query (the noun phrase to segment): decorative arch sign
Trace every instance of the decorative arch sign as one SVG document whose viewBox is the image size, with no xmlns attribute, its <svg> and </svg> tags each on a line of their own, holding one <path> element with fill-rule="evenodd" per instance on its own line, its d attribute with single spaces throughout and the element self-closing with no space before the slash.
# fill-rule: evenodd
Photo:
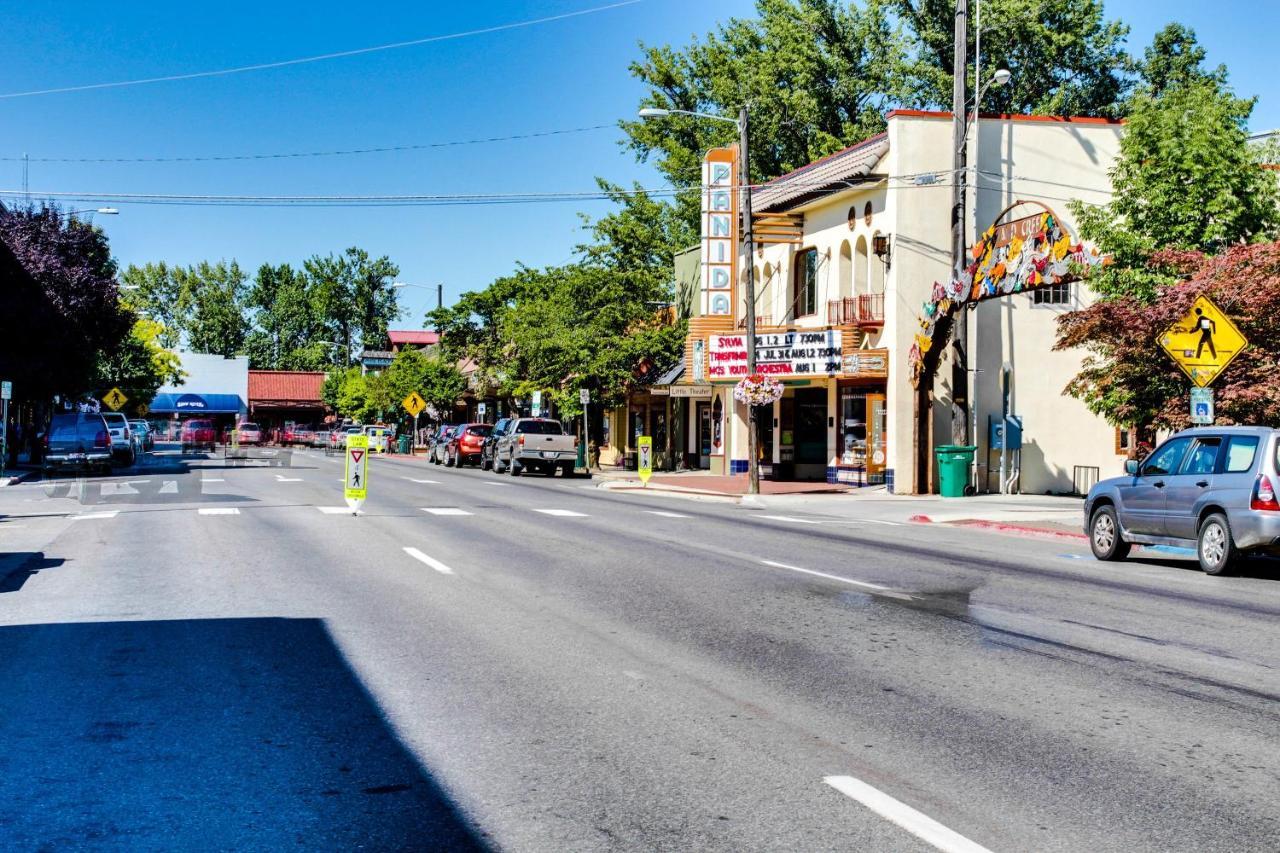
<svg viewBox="0 0 1280 853">
<path fill-rule="evenodd" d="M 1074 238 L 1052 210 L 1041 202 L 1018 200 L 1004 210 L 968 251 L 966 264 L 947 284 L 935 283 L 929 300 L 923 304 L 917 333 L 908 355 L 912 384 L 917 387 L 931 379 L 937 366 L 939 342 L 948 337 L 954 315 L 966 305 L 1052 285 L 1069 283 L 1087 278 L 1094 269 L 1111 261 Z M 1039 211 L 1022 217 L 1005 219 L 1014 209 L 1029 205 L 1039 207 Z"/>
</svg>

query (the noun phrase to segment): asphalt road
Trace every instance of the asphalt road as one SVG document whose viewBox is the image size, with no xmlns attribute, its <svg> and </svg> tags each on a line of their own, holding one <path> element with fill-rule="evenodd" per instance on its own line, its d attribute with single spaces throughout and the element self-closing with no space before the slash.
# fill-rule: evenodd
<svg viewBox="0 0 1280 853">
<path fill-rule="evenodd" d="M 281 469 L 191 457 L 108 479 L 25 484 L 0 490 L 0 843 L 4 849 L 254 849 L 766 850 L 1233 851 L 1280 849 L 1280 576 L 1264 565 L 1238 577 L 1210 578 L 1169 556 L 1098 565 L 1081 547 L 929 525 L 894 524 L 598 490 L 587 480 L 455 471 L 395 457 L 372 460 L 369 501 L 359 517 L 342 510 L 340 460 L 308 452 Z"/>
</svg>

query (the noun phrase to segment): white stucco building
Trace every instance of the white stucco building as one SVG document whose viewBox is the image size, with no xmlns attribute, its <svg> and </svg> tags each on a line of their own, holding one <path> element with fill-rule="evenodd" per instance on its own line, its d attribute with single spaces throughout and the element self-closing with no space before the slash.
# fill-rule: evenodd
<svg viewBox="0 0 1280 853">
<path fill-rule="evenodd" d="M 929 312 L 953 277 L 951 257 L 952 131 L 949 113 L 899 111 L 889 114 L 887 132 L 799 169 L 753 191 L 758 364 L 785 384 L 785 396 L 761 417 L 760 454 L 774 476 L 887 485 L 900 492 L 912 491 L 918 439 L 931 447 L 952 442 L 949 342 L 938 341 L 932 423 L 917 437 L 912 347 L 928 346 Z M 970 368 L 975 368 L 979 490 L 998 491 L 997 453 L 988 454 L 988 418 L 1002 419 L 1004 385 L 1010 412 L 1024 419 L 1018 488 L 1024 493 L 1067 492 L 1119 467 L 1115 430 L 1062 391 L 1081 363 L 1081 352 L 1053 352 L 1057 316 L 1093 299 L 1085 283 L 1038 284 L 1074 276 L 1091 257 L 1079 244 L 1067 202 L 1105 203 L 1123 124 L 1102 118 L 985 117 L 970 131 L 966 244 L 971 247 L 998 221 L 971 288 L 1019 289 L 978 303 L 969 326 Z M 686 451 L 716 472 L 746 471 L 747 410 L 732 399 L 733 386 L 744 371 L 745 260 L 739 251 L 731 268 L 717 260 L 715 241 L 704 239 L 701 315 L 691 320 L 682 383 L 705 389 L 705 396 L 689 408 Z M 731 269 L 733 314 L 713 313 L 725 302 L 707 266 Z"/>
</svg>

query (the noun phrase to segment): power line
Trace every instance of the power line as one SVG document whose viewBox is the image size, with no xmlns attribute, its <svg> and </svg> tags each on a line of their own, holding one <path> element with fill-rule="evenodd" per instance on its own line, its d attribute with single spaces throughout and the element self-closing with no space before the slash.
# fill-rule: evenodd
<svg viewBox="0 0 1280 853">
<path fill-rule="evenodd" d="M 229 75 L 271 69 L 348 57 L 516 29 L 598 13 L 639 3 L 643 0 L 622 0 L 607 5 L 550 16 L 466 31 L 300 58 L 221 69 L 123 81 L 88 84 L 0 94 L 0 99 L 8 99 L 124 87 Z"/>
<path fill-rule="evenodd" d="M 74 163 L 93 164 L 128 163 L 212 162 L 324 157 L 411 151 L 520 140 L 571 134 L 616 128 L 616 124 L 601 124 L 591 126 L 499 136 L 429 143 L 322 151 L 192 156 L 116 158 L 48 158 L 0 157 L 0 162 Z"/>
</svg>

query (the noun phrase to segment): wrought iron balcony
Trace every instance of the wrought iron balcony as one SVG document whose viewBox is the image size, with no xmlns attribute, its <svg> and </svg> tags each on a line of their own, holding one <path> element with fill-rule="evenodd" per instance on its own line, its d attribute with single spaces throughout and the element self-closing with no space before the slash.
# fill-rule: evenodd
<svg viewBox="0 0 1280 853">
<path fill-rule="evenodd" d="M 854 325 L 865 328 L 877 328 L 884 325 L 884 294 L 864 294 L 828 301 L 828 325 Z"/>
</svg>

